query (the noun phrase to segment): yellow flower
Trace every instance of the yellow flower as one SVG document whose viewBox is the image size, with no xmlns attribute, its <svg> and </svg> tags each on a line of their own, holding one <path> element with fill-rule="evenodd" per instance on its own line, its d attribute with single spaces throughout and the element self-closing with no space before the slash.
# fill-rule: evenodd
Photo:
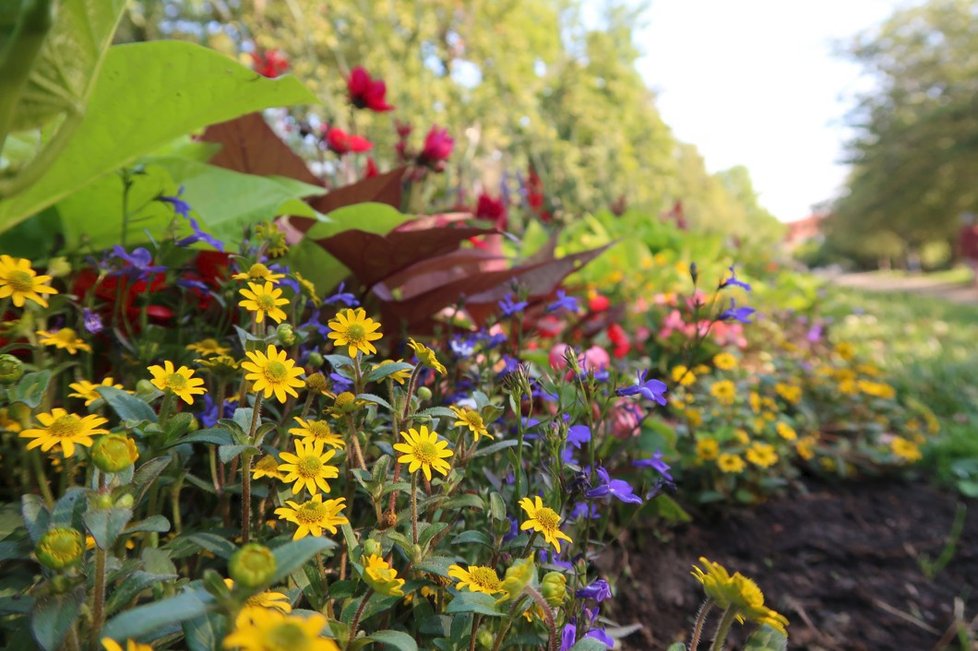
<svg viewBox="0 0 978 651">
<path fill-rule="evenodd" d="M 672 368 L 671 375 L 672 381 L 682 386 L 688 386 L 696 382 L 696 377 L 694 373 L 684 365 L 680 365 Z"/>
<path fill-rule="evenodd" d="M 851 360 L 855 354 L 854 346 L 850 343 L 846 342 L 841 342 L 835 346 L 835 351 L 841 359 L 848 361 Z"/>
<path fill-rule="evenodd" d="M 756 465 L 765 468 L 771 466 L 778 461 L 778 456 L 774 449 L 774 447 L 768 444 L 759 442 L 755 442 L 746 452 L 747 460 Z"/>
<path fill-rule="evenodd" d="M 800 386 L 781 383 L 776 383 L 774 388 L 776 393 L 786 401 L 791 404 L 796 404 L 801 400 L 802 391 Z"/>
<path fill-rule="evenodd" d="M 242 651 L 340 651 L 336 642 L 320 635 L 327 624 L 327 617 L 318 613 L 313 613 L 305 617 L 285 614 L 275 609 L 259 608 L 246 608 L 236 620 L 234 630 L 223 640 L 223 648 L 228 649 L 236 648 Z"/>
<path fill-rule="evenodd" d="M 893 399 L 895 396 L 895 391 L 893 387 L 888 384 L 866 380 L 860 380 L 856 383 L 858 390 L 867 395 L 884 399 Z"/>
<path fill-rule="evenodd" d="M 918 446 L 910 440 L 898 436 L 893 438 L 890 444 L 892 452 L 897 456 L 907 462 L 915 462 L 920 460 L 922 456 Z"/>
<path fill-rule="evenodd" d="M 796 443 L 795 447 L 797 454 L 804 460 L 809 460 L 813 458 L 815 453 L 814 449 L 817 439 L 813 436 L 804 436 Z"/>
<path fill-rule="evenodd" d="M 402 386 L 411 376 L 411 370 L 407 369 L 397 371 L 387 376 L 388 377 Z M 398 363 L 403 363 L 402 358 L 397 360 L 384 360 L 377 364 L 374 368 L 379 369 L 391 364 Z"/>
<path fill-rule="evenodd" d="M 729 380 L 722 380 L 714 382 L 710 389 L 710 394 L 722 404 L 728 406 L 733 404 L 736 394 L 736 388 L 733 382 Z"/>
<path fill-rule="evenodd" d="M 228 355 L 230 351 L 229 347 L 222 346 L 215 338 L 206 338 L 195 343 L 187 344 L 186 349 L 205 356 L 214 355 Z"/>
<path fill-rule="evenodd" d="M 248 288 L 242 288 L 239 292 L 246 299 L 239 302 L 239 306 L 243 307 L 249 311 L 256 314 L 256 323 L 262 323 L 266 315 L 271 319 L 279 323 L 286 319 L 286 314 L 280 307 L 289 303 L 288 299 L 281 298 L 283 290 L 275 287 L 271 282 L 266 281 L 263 286 L 256 283 L 248 282 Z"/>
<path fill-rule="evenodd" d="M 700 557 L 699 561 L 703 566 L 703 568 L 694 565 L 691 574 L 703 586 L 706 596 L 711 600 L 721 609 L 725 610 L 730 607 L 734 591 L 733 578 L 723 566 L 704 557 Z"/>
<path fill-rule="evenodd" d="M 527 518 L 520 527 L 522 531 L 531 530 L 541 533 L 544 537 L 545 541 L 553 545 L 556 550 L 560 551 L 560 538 L 572 544 L 572 539 L 560 530 L 560 516 L 552 509 L 543 505 L 542 499 L 536 495 L 533 499 L 526 497 L 522 498 L 519 503 L 522 509 L 526 512 Z"/>
<path fill-rule="evenodd" d="M 495 570 L 491 567 L 470 565 L 466 570 L 456 564 L 452 564 L 448 569 L 449 576 L 457 580 L 456 588 L 460 590 L 467 588 L 471 591 L 492 595 L 503 591 L 501 586 L 502 582 Z"/>
<path fill-rule="evenodd" d="M 737 621 L 741 623 L 748 619 L 760 625 L 768 625 L 785 635 L 788 619 L 764 605 L 763 593 L 753 581 L 738 572 L 731 576 L 720 564 L 710 561 L 704 557 L 700 557 L 699 562 L 704 566 L 705 570 L 694 565 L 692 575 L 701 583 L 708 598 L 718 605 L 723 610 L 730 608 L 735 612 Z"/>
<path fill-rule="evenodd" d="M 320 490 L 326 493 L 330 493 L 330 486 L 326 480 L 339 477 L 339 471 L 337 467 L 327 463 L 335 454 L 335 450 L 323 451 L 324 442 L 320 440 L 300 439 L 294 442 L 296 453 L 280 452 L 281 459 L 287 463 L 279 464 L 278 471 L 288 474 L 282 481 L 286 483 L 293 483 L 292 490 L 293 494 L 299 494 L 303 488 L 307 489 L 311 495 L 316 495 Z"/>
<path fill-rule="evenodd" d="M 382 333 L 378 331 L 380 324 L 367 316 L 363 308 L 347 309 L 336 314 L 335 318 L 329 321 L 328 325 L 331 330 L 327 336 L 332 339 L 337 347 L 347 346 L 350 358 L 355 357 L 358 351 L 364 354 L 374 354 L 378 351 L 371 342 L 382 338 Z"/>
<path fill-rule="evenodd" d="M 416 341 L 412 338 L 409 338 L 408 343 L 416 355 L 419 361 L 430 368 L 443 375 L 447 373 L 445 366 L 440 363 L 434 351 L 425 345 Z"/>
<path fill-rule="evenodd" d="M 737 474 L 742 473 L 745 467 L 745 463 L 739 455 L 723 453 L 719 455 L 716 462 L 718 468 L 724 473 Z"/>
<path fill-rule="evenodd" d="M 258 392 L 264 392 L 264 398 L 270 398 L 273 394 L 279 402 L 284 403 L 287 395 L 298 397 L 296 389 L 304 387 L 304 381 L 298 378 L 303 373 L 302 368 L 296 368 L 294 361 L 288 358 L 284 350 L 280 351 L 273 345 L 269 344 L 265 353 L 258 351 L 249 351 L 245 353 L 249 360 L 242 363 L 242 368 L 249 372 L 244 377 L 253 383 L 253 391 Z"/>
<path fill-rule="evenodd" d="M 110 638 L 106 637 L 100 640 L 103 647 L 104 651 L 153 651 L 152 646 L 147 644 L 143 644 L 131 639 L 127 639 L 125 649 L 118 643 Z"/>
<path fill-rule="evenodd" d="M 328 422 L 316 420 L 307 420 L 297 417 L 295 419 L 301 426 L 287 430 L 291 435 L 301 437 L 307 440 L 317 440 L 337 449 L 345 447 L 345 441 L 333 432 Z"/>
<path fill-rule="evenodd" d="M 855 381 L 851 379 L 844 379 L 839 381 L 837 387 L 840 393 L 847 395 L 853 395 L 857 393 L 858 389 Z"/>
<path fill-rule="evenodd" d="M 212 373 L 216 375 L 226 375 L 234 373 L 240 369 L 241 362 L 228 355 L 218 354 L 193 360 L 198 364 Z"/>
<path fill-rule="evenodd" d="M 746 429 L 740 428 L 734 429 L 734 436 L 737 441 L 742 445 L 746 445 L 750 442 L 750 438 L 749 434 Z"/>
<path fill-rule="evenodd" d="M 737 360 L 735 356 L 727 352 L 722 352 L 714 356 L 713 361 L 714 365 L 721 370 L 733 370 L 737 365 Z"/>
<path fill-rule="evenodd" d="M 452 406 L 451 409 L 456 415 L 457 419 L 454 423 L 455 426 L 466 427 L 473 433 L 476 442 L 483 436 L 493 439 L 493 435 L 488 432 L 482 417 L 478 411 L 471 409 Z"/>
<path fill-rule="evenodd" d="M 73 397 L 85 400 L 86 407 L 102 397 L 97 390 L 100 387 L 109 387 L 122 390 L 123 386 L 115 383 L 111 376 L 106 376 L 100 384 L 95 384 L 86 380 L 81 380 L 77 382 L 69 384 L 69 388 L 73 389 L 75 393 L 69 393 L 69 397 Z"/>
<path fill-rule="evenodd" d="M 158 365 L 147 368 L 154 378 L 150 381 L 156 388 L 162 391 L 169 391 L 176 395 L 188 404 L 193 404 L 193 396 L 206 394 L 203 379 L 194 377 L 194 371 L 184 366 L 175 369 L 174 364 L 167 360 L 162 367 Z"/>
<path fill-rule="evenodd" d="M 371 554 L 366 558 L 363 577 L 370 587 L 380 594 L 388 596 L 403 596 L 402 586 L 406 583 L 404 579 L 398 578 L 396 570 L 380 556 Z"/>
<path fill-rule="evenodd" d="M 48 301 L 40 294 L 58 294 L 57 290 L 47 285 L 53 278 L 48 275 L 38 276 L 32 268 L 29 260 L 21 258 L 14 258 L 5 254 L 0 256 L 0 299 L 10 297 L 15 307 L 21 307 L 25 306 L 25 300 L 29 300 L 43 307 L 48 308 Z"/>
<path fill-rule="evenodd" d="M 255 263 L 245 272 L 241 272 L 233 275 L 231 279 L 249 281 L 262 281 L 269 282 L 276 284 L 286 276 L 280 273 L 276 273 L 272 271 L 265 265 L 261 263 Z"/>
<path fill-rule="evenodd" d="M 447 442 L 438 439 L 436 431 L 429 431 L 426 425 L 421 425 L 418 430 L 411 428 L 406 432 L 402 431 L 400 436 L 407 442 L 394 444 L 393 449 L 404 454 L 397 458 L 398 462 L 409 464 L 408 471 L 414 473 L 420 468 L 427 480 L 431 481 L 431 473 L 432 469 L 446 476 L 452 466 L 445 460 L 453 456 L 453 452 L 447 448 Z"/>
<path fill-rule="evenodd" d="M 797 438 L 797 432 L 792 426 L 785 422 L 781 421 L 776 423 L 775 429 L 778 435 L 785 440 L 790 441 L 795 441 Z"/>
<path fill-rule="evenodd" d="M 690 426 L 694 428 L 698 427 L 702 425 L 703 419 L 701 412 L 697 409 L 690 408 L 686 410 L 686 417 L 688 422 Z"/>
<path fill-rule="evenodd" d="M 308 296 L 315 307 L 319 307 L 322 301 L 314 284 L 296 271 L 293 275 L 295 279 Z"/>
<path fill-rule="evenodd" d="M 318 537 L 323 535 L 324 529 L 332 534 L 337 533 L 337 527 L 350 523 L 348 519 L 339 513 L 345 508 L 346 498 L 331 499 L 324 502 L 322 494 L 317 494 L 309 500 L 301 504 L 291 500 L 286 500 L 286 506 L 280 507 L 275 510 L 275 514 L 282 519 L 297 525 L 297 529 L 292 540 L 298 540 L 310 535 Z"/>
<path fill-rule="evenodd" d="M 255 226 L 255 234 L 257 238 L 264 240 L 263 244 L 266 248 L 267 253 L 271 257 L 279 257 L 288 252 L 288 246 L 285 235 L 274 222 L 265 222 Z"/>
<path fill-rule="evenodd" d="M 8 408 L 0 408 L 0 431 L 5 431 L 14 433 L 19 432 L 23 429 L 21 423 L 10 416 Z"/>
<path fill-rule="evenodd" d="M 45 330 L 39 330 L 35 333 L 40 337 L 40 343 L 47 346 L 53 346 L 59 349 L 67 350 L 70 355 L 75 355 L 80 350 L 91 352 L 91 346 L 83 340 L 79 338 L 73 329 L 65 327 L 53 332 Z"/>
<path fill-rule="evenodd" d="M 256 463 L 252 471 L 252 479 L 258 479 L 267 477 L 279 480 L 284 482 L 286 475 L 279 470 L 279 462 L 271 455 L 263 455 Z"/>
<path fill-rule="evenodd" d="M 704 438 L 696 441 L 696 454 L 698 459 L 704 461 L 713 460 L 717 458 L 719 451 L 719 443 L 714 438 Z"/>
<path fill-rule="evenodd" d="M 756 392 L 752 391 L 749 395 L 749 404 L 753 412 L 756 413 L 760 412 L 761 408 L 761 399 L 760 395 Z"/>
<path fill-rule="evenodd" d="M 291 603 L 288 597 L 283 593 L 272 591 L 265 591 L 253 595 L 247 598 L 245 602 L 245 608 L 264 608 L 273 609 L 285 614 L 290 613 L 292 609 Z M 235 586 L 234 580 L 229 578 L 225 578 L 224 583 L 229 590 L 233 590 Z"/>
<path fill-rule="evenodd" d="M 87 415 L 83 417 L 69 413 L 61 408 L 55 408 L 49 413 L 39 413 L 36 417 L 43 427 L 27 429 L 19 433 L 19 437 L 34 439 L 27 444 L 27 449 L 33 449 L 39 447 L 46 453 L 56 446 L 60 446 L 66 458 L 74 455 L 75 445 L 89 447 L 93 444 L 92 436 L 100 434 L 108 434 L 108 430 L 100 427 L 108 421 L 104 418 L 96 415 Z"/>
</svg>

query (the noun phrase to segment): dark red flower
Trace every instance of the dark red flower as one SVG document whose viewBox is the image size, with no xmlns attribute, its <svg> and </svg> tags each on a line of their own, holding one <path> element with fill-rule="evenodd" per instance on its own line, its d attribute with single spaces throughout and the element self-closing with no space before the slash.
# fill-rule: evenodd
<svg viewBox="0 0 978 651">
<path fill-rule="evenodd" d="M 173 319 L 174 313 L 169 307 L 152 303 L 153 298 L 159 295 L 166 285 L 166 275 L 162 273 L 153 273 L 145 280 L 137 280 L 133 282 L 125 276 L 111 276 L 104 278 L 95 290 L 95 296 L 104 301 L 103 308 L 106 317 L 111 317 L 111 310 L 115 309 L 117 296 L 121 296 L 127 320 L 133 328 L 137 328 L 144 302 L 147 316 L 155 322 L 165 322 Z M 84 296 L 95 284 L 98 278 L 96 272 L 90 269 L 82 269 L 75 277 L 71 292 L 77 296 Z"/>
<path fill-rule="evenodd" d="M 336 127 L 330 127 L 325 130 L 324 137 L 327 145 L 330 150 L 340 155 L 352 152 L 357 153 L 368 151 L 373 147 L 372 143 L 365 138 L 353 134 L 349 134 L 342 130 Z"/>
<path fill-rule="evenodd" d="M 621 326 L 617 323 L 613 323 L 607 327 L 607 334 L 609 339 L 613 345 L 613 355 L 617 358 L 622 358 L 626 356 L 631 349 L 631 343 L 629 337 Z"/>
<path fill-rule="evenodd" d="M 534 165 L 530 164 L 528 172 L 528 177 L 526 185 L 526 196 L 527 202 L 532 212 L 545 222 L 549 222 L 552 218 L 552 214 L 545 207 L 545 201 L 544 190 L 542 180 L 536 170 Z"/>
<path fill-rule="evenodd" d="M 394 120 L 396 132 L 399 138 L 403 140 L 407 138 L 412 133 L 413 127 L 409 122 L 402 122 L 396 119 Z"/>
<path fill-rule="evenodd" d="M 508 223 L 508 218 L 506 206 L 501 199 L 495 199 L 484 193 L 479 195 L 475 212 L 476 218 L 492 221 L 495 227 L 500 230 L 506 230 Z"/>
<path fill-rule="evenodd" d="M 588 307 L 591 312 L 601 312 L 607 310 L 610 306 L 610 300 L 605 296 L 599 293 L 595 293 L 589 297 L 588 303 Z"/>
<path fill-rule="evenodd" d="M 367 160 L 364 174 L 364 178 L 371 178 L 377 176 L 379 173 L 379 171 L 376 163 L 372 157 L 368 157 Z"/>
<path fill-rule="evenodd" d="M 386 93 L 386 85 L 381 79 L 373 80 L 363 67 L 358 66 L 352 70 L 347 80 L 349 99 L 352 105 L 359 109 L 367 109 L 377 112 L 384 112 L 392 110 L 394 106 L 387 104 L 385 97 Z"/>
<path fill-rule="evenodd" d="M 195 258 L 194 263 L 197 273 L 202 281 L 215 288 L 220 288 L 222 284 L 229 276 L 229 272 L 231 257 L 229 253 L 215 251 L 203 250 L 198 252 Z"/>
<path fill-rule="evenodd" d="M 251 53 L 252 65 L 254 70 L 263 76 L 270 78 L 278 77 L 287 71 L 289 67 L 289 63 L 286 57 L 282 53 L 275 49 L 271 49 L 263 52 L 255 53 Z"/>
<path fill-rule="evenodd" d="M 435 171 L 442 171 L 446 160 L 451 156 L 454 145 L 454 140 L 449 134 L 447 129 L 440 129 L 434 125 L 429 131 L 425 139 L 423 149 L 416 159 L 417 165 L 428 167 Z"/>
</svg>

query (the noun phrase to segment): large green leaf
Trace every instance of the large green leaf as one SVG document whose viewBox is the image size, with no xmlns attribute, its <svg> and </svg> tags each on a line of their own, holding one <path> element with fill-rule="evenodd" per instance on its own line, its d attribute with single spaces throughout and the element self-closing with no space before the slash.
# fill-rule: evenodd
<svg viewBox="0 0 978 651">
<path fill-rule="evenodd" d="M 316 97 L 294 77 L 267 79 L 219 53 L 191 43 L 172 41 L 160 41 L 115 46 L 109 49 L 83 119 L 74 136 L 44 175 L 24 192 L 0 202 L 0 233 L 96 179 L 162 146 L 176 137 L 206 125 L 227 120 L 242 114 L 269 107 L 314 102 Z"/>
</svg>

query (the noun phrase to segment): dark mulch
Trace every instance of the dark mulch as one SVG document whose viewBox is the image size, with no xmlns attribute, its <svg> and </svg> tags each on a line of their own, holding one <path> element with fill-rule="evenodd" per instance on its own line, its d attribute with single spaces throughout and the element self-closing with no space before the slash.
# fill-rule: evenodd
<svg viewBox="0 0 978 651">
<path fill-rule="evenodd" d="M 963 598 L 967 620 L 978 613 L 978 502 L 969 500 L 965 528 L 952 561 L 931 581 L 925 577 L 918 560 L 923 555 L 936 558 L 944 547 L 960 497 L 920 483 L 904 483 L 893 480 L 850 483 L 838 485 L 808 484 L 806 494 L 775 500 L 758 506 L 698 516 L 693 523 L 665 535 L 649 530 L 635 532 L 615 557 L 602 560 L 624 570 L 618 586 L 613 615 L 622 624 L 641 622 L 645 628 L 625 639 L 625 649 L 662 650 L 672 642 L 687 639 L 689 626 L 703 596 L 688 571 L 700 554 L 755 579 L 765 593 L 767 604 L 790 618 L 790 649 L 871 651 L 932 649 L 953 621 L 954 599 Z"/>
</svg>

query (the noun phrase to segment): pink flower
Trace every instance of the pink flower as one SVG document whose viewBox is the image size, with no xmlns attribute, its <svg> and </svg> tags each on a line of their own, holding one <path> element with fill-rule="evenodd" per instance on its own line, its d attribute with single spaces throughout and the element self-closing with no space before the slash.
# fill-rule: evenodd
<svg viewBox="0 0 978 651">
<path fill-rule="evenodd" d="M 276 49 L 272 49 L 261 53 L 251 53 L 252 65 L 253 69 L 261 75 L 270 78 L 274 78 L 279 76 L 289 69 L 289 63 L 287 58 Z"/>
<path fill-rule="evenodd" d="M 429 131 L 425 139 L 423 149 L 416 159 L 417 165 L 428 167 L 435 171 L 442 171 L 447 160 L 451 155 L 454 145 L 454 140 L 449 134 L 447 129 L 440 129 L 434 125 Z"/>
<path fill-rule="evenodd" d="M 621 439 L 625 439 L 639 434 L 639 426 L 642 416 L 642 411 L 634 402 L 628 401 L 624 401 L 617 404 L 613 407 L 611 412 L 612 432 L 615 437 Z"/>
<path fill-rule="evenodd" d="M 324 136 L 327 145 L 330 150 L 340 155 L 343 155 L 350 152 L 358 153 L 367 151 L 371 149 L 373 145 L 366 138 L 348 133 L 336 127 L 330 127 L 325 130 Z"/>
<path fill-rule="evenodd" d="M 368 157 L 365 168 L 364 178 L 371 178 L 377 176 L 379 173 L 379 171 L 376 163 L 372 157 Z"/>
<path fill-rule="evenodd" d="M 506 230 L 508 223 L 507 208 L 501 199 L 495 199 L 484 193 L 479 195 L 475 212 L 476 218 L 490 220 L 498 230 Z"/>
<path fill-rule="evenodd" d="M 359 66 L 352 70 L 347 80 L 347 86 L 350 103 L 358 109 L 367 109 L 377 112 L 384 112 L 392 110 L 394 106 L 387 104 L 385 97 L 386 93 L 386 85 L 381 79 L 373 80 L 363 67 Z"/>
<path fill-rule="evenodd" d="M 687 329 L 687 325 L 683 319 L 679 310 L 673 309 L 663 321 L 659 333 L 659 337 L 666 340 L 673 332 L 678 331 L 683 332 Z"/>
<path fill-rule="evenodd" d="M 610 355 L 602 348 L 595 345 L 586 350 L 581 357 L 579 362 L 584 372 L 591 371 L 599 371 L 607 368 L 610 364 Z"/>
<path fill-rule="evenodd" d="M 563 343 L 556 343 L 551 349 L 549 355 L 549 363 L 552 369 L 557 370 L 561 370 L 567 368 L 567 363 L 565 355 L 566 351 L 571 347 L 567 344 Z"/>
</svg>

